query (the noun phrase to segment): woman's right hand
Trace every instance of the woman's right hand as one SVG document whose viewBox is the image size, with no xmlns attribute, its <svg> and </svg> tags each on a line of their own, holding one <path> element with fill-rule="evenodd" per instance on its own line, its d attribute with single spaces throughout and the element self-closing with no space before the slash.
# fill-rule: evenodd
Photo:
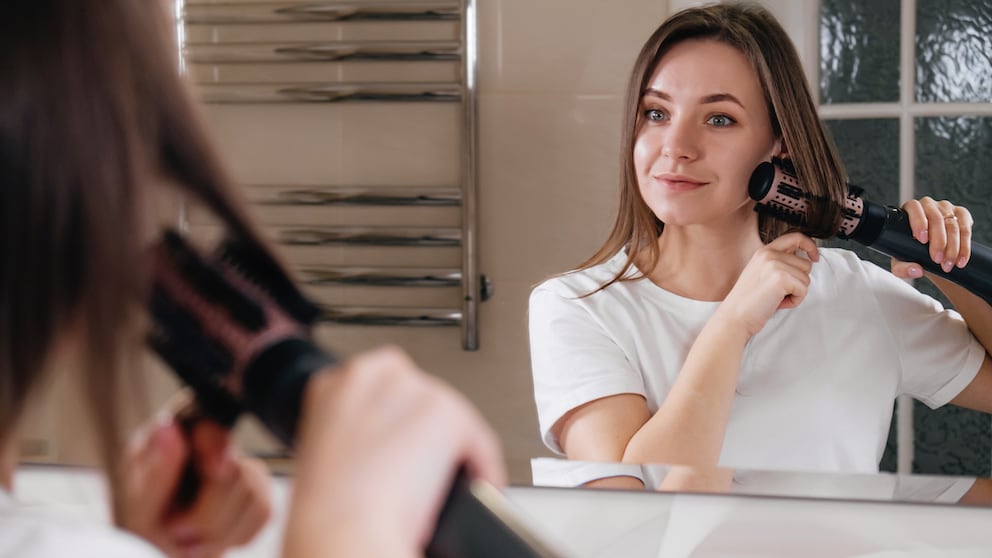
<svg viewBox="0 0 992 558">
<path fill-rule="evenodd" d="M 818 249 L 812 238 L 797 232 L 784 234 L 761 248 L 753 255 L 720 308 L 724 315 L 740 324 L 750 337 L 757 334 L 777 310 L 797 307 L 806 297 L 813 262 L 819 261 Z"/>
<path fill-rule="evenodd" d="M 457 470 L 464 465 L 470 474 L 499 486 L 507 482 L 498 438 L 467 400 L 448 385 L 420 370 L 404 352 L 390 347 L 365 353 L 350 360 L 334 372 L 317 374 L 308 384 L 297 439 L 297 454 L 293 493 L 284 541 L 287 556 L 379 556 L 402 557 L 422 556 Z"/>
</svg>

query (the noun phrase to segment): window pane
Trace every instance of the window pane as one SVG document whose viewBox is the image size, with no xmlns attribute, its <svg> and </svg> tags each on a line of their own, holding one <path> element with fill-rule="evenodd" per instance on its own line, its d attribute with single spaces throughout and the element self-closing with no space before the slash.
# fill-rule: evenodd
<svg viewBox="0 0 992 558">
<path fill-rule="evenodd" d="M 992 96 L 992 0 L 917 0 L 916 61 L 916 95 L 919 102 L 990 102 Z"/>
<path fill-rule="evenodd" d="M 893 102 L 899 100 L 899 46 L 900 0 L 876 0 L 869 2 L 854 0 L 822 0 L 820 17 L 820 85 L 822 102 L 826 104 L 861 102 Z"/>
</svg>

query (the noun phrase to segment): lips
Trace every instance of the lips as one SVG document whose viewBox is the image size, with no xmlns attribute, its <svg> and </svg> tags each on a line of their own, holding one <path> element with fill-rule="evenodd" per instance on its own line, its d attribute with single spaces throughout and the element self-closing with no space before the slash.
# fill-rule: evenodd
<svg viewBox="0 0 992 558">
<path fill-rule="evenodd" d="M 672 191 L 686 191 L 695 189 L 706 184 L 706 182 L 690 176 L 684 175 L 665 173 L 654 177 L 657 182 Z"/>
</svg>

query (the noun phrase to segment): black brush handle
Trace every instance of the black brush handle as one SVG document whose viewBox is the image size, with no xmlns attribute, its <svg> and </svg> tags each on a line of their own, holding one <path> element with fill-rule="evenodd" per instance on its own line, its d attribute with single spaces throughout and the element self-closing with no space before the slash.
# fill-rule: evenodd
<svg viewBox="0 0 992 558">
<path fill-rule="evenodd" d="M 963 287 L 992 305 L 992 249 L 982 244 L 972 242 L 970 259 L 964 268 L 953 267 L 949 272 L 945 272 L 931 257 L 928 245 L 921 243 L 913 237 L 907 213 L 901 209 L 890 207 L 884 207 L 884 220 L 875 239 L 863 240 L 856 235 L 852 238 L 879 252 L 903 261 L 917 263 L 930 273 L 947 279 Z M 866 215 L 875 215 L 875 211 L 866 211 Z"/>
</svg>

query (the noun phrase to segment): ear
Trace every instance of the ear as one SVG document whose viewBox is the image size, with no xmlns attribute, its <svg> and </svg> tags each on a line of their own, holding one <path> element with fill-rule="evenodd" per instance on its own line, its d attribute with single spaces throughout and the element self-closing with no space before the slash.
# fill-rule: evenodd
<svg viewBox="0 0 992 558">
<path fill-rule="evenodd" d="M 784 141 L 784 138 L 780 137 L 776 141 L 776 146 L 777 152 L 776 157 L 785 159 L 789 157 L 789 153 Z"/>
</svg>

